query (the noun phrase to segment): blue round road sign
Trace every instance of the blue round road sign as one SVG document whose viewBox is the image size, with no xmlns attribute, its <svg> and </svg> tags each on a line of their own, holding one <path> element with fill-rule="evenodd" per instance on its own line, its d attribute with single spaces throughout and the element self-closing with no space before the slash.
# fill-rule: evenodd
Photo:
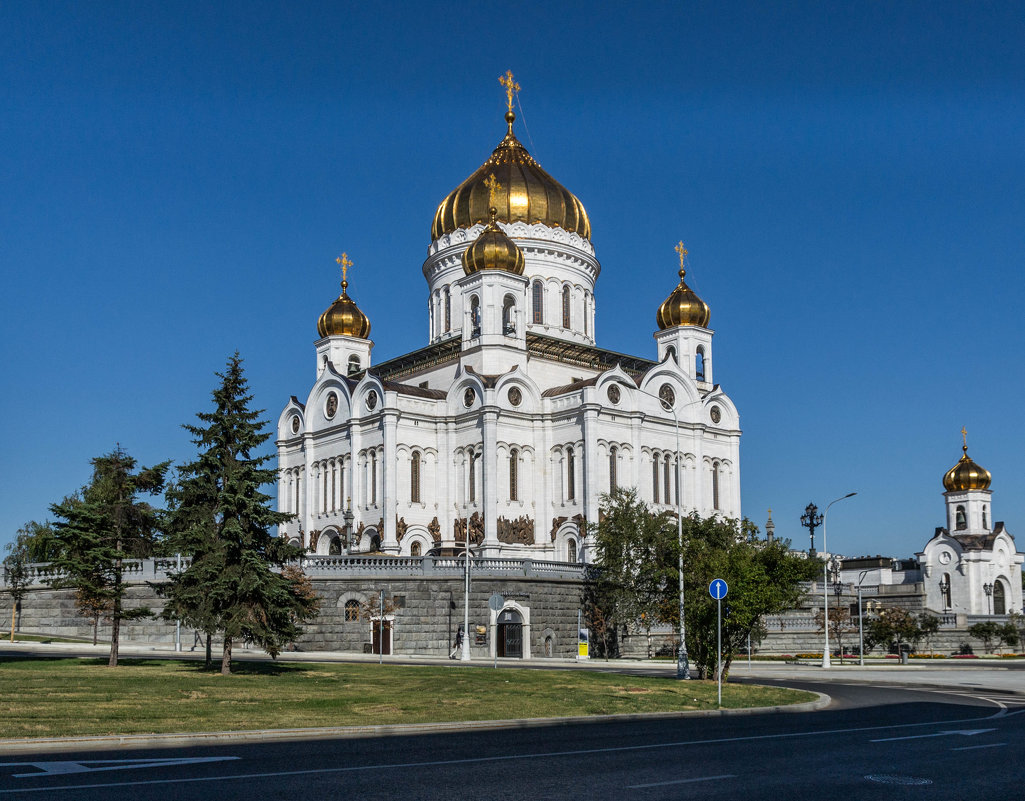
<svg viewBox="0 0 1025 801">
<path fill-rule="evenodd" d="M 723 579 L 713 579 L 709 585 L 709 592 L 712 598 L 718 600 L 725 598 L 728 593 L 728 585 Z"/>
</svg>

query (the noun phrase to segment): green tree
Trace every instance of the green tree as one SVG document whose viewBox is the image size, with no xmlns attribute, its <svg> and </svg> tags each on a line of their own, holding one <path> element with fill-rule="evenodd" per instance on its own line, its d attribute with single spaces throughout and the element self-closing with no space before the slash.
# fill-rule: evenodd
<svg viewBox="0 0 1025 801">
<path fill-rule="evenodd" d="M 856 621 L 851 616 L 849 608 L 845 606 L 835 606 L 830 608 L 828 612 L 829 620 L 829 629 L 831 641 L 836 643 L 840 656 L 841 664 L 843 664 L 844 653 L 843 640 L 846 635 L 855 633 L 858 629 Z M 814 616 L 818 632 L 822 633 L 824 629 L 824 612 L 820 609 Z"/>
<path fill-rule="evenodd" d="M 999 638 L 1001 645 L 1005 645 L 1013 649 L 1019 642 L 1019 634 L 1016 623 L 1012 620 L 1009 620 L 1000 626 L 999 634 Z"/>
<path fill-rule="evenodd" d="M 52 524 L 48 521 L 41 523 L 33 520 L 26 523 L 16 534 L 16 540 L 19 548 L 23 549 L 27 563 L 41 563 L 53 561 L 59 554 L 59 543 L 55 535 Z"/>
<path fill-rule="evenodd" d="M 904 649 L 904 645 L 913 645 L 921 636 L 921 631 L 915 618 L 908 610 L 900 607 L 889 607 L 883 609 L 869 621 L 866 637 L 866 651 L 878 644 L 883 644 L 895 647 L 900 654 Z"/>
<path fill-rule="evenodd" d="M 192 560 L 187 568 L 172 578 L 166 590 L 171 616 L 179 616 L 208 632 L 215 628 L 223 634 L 221 673 L 230 675 L 233 643 L 239 640 L 254 641 L 273 656 L 302 633 L 299 624 L 316 616 L 317 601 L 303 575 L 280 570 L 291 560 L 299 557 L 300 549 L 271 534 L 270 529 L 291 517 L 271 510 L 269 497 L 260 488 L 276 479 L 275 471 L 264 466 L 271 457 L 257 453 L 271 435 L 260 417 L 262 410 L 250 410 L 251 399 L 238 352 L 229 359 L 219 385 L 213 392 L 213 411 L 197 413 L 201 425 L 185 425 L 199 451 L 198 459 L 182 467 L 172 500 L 170 541 Z"/>
<path fill-rule="evenodd" d="M 986 653 L 992 653 L 994 641 L 1000 642 L 1001 628 L 1000 624 L 993 621 L 978 622 L 969 627 L 968 632 L 970 636 L 982 641 Z"/>
<path fill-rule="evenodd" d="M 917 622 L 918 627 L 921 637 L 925 640 L 926 648 L 930 653 L 932 652 L 931 645 L 931 638 L 939 632 L 940 624 L 940 620 L 937 616 L 927 612 L 924 612 L 919 615 Z"/>
<path fill-rule="evenodd" d="M 683 531 L 686 632 L 688 651 L 704 678 L 714 674 L 716 658 L 717 608 L 706 589 L 715 577 L 727 580 L 730 590 L 723 625 L 723 669 L 727 672 L 735 654 L 746 647 L 748 635 L 757 641 L 764 631 L 762 616 L 782 612 L 796 605 L 802 594 L 802 583 L 812 578 L 818 564 L 792 555 L 785 541 L 768 542 L 756 540 L 757 529 L 748 521 L 725 521 L 714 518 L 703 519 L 695 514 L 683 519 Z M 632 490 L 620 490 L 601 499 L 599 524 L 590 527 L 595 539 L 595 564 L 586 583 L 584 597 L 589 625 L 599 629 L 611 621 L 620 629 L 643 620 L 679 626 L 679 552 L 676 517 L 671 513 L 652 513 Z"/>
<path fill-rule="evenodd" d="M 12 599 L 10 635 L 10 641 L 14 642 L 16 617 L 19 605 L 27 592 L 29 577 L 27 549 L 19 531 L 19 536 L 12 542 L 6 545 L 7 555 L 2 562 L 5 585 Z"/>
<path fill-rule="evenodd" d="M 56 574 L 48 582 L 54 587 L 75 587 L 79 610 L 98 621 L 99 609 L 111 620 L 111 645 L 108 666 L 117 666 L 121 622 L 148 616 L 152 613 L 146 608 L 125 609 L 124 560 L 147 556 L 152 552 L 158 526 L 158 510 L 138 497 L 142 495 L 160 493 L 169 462 L 136 471 L 136 461 L 118 446 L 112 453 L 92 459 L 93 473 L 91 481 L 79 493 L 51 506 L 51 511 L 58 518 L 54 532 L 60 547 L 52 564 Z"/>
</svg>

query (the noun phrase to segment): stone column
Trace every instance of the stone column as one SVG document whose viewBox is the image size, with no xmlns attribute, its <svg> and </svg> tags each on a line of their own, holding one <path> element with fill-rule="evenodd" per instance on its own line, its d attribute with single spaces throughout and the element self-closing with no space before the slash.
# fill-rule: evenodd
<svg viewBox="0 0 1025 801">
<path fill-rule="evenodd" d="M 383 456 L 379 466 L 382 476 L 383 501 L 382 505 L 384 525 L 382 536 L 382 551 L 389 553 L 398 553 L 399 545 L 396 539 L 397 475 L 396 431 L 399 411 L 393 408 L 385 408 L 381 413 L 383 432 Z"/>
<path fill-rule="evenodd" d="M 483 428 L 481 468 L 482 472 L 482 501 L 481 508 L 484 516 L 485 538 L 484 544 L 487 552 L 497 551 L 499 544 L 497 532 L 498 494 L 497 424 L 498 412 L 495 407 L 486 407 L 482 410 Z"/>
<path fill-rule="evenodd" d="M 598 408 L 597 404 L 586 404 L 582 407 L 583 423 L 583 447 L 581 457 L 583 473 L 583 506 L 585 516 L 588 522 L 598 522 L 599 497 L 602 491 L 597 482 L 598 472 L 597 421 Z"/>
</svg>

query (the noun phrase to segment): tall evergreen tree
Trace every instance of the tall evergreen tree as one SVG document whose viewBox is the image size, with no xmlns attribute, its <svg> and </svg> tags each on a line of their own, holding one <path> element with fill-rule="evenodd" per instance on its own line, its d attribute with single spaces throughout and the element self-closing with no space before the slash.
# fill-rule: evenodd
<svg viewBox="0 0 1025 801">
<path fill-rule="evenodd" d="M 124 560 L 151 554 L 158 528 L 158 510 L 138 497 L 142 494 L 156 494 L 162 489 L 169 462 L 136 471 L 136 461 L 118 446 L 112 453 L 92 459 L 93 479 L 79 493 L 51 506 L 52 513 L 58 518 L 54 527 L 59 549 L 52 563 L 57 575 L 49 581 L 55 587 L 74 587 L 79 610 L 95 617 L 100 609 L 111 622 L 111 645 L 108 666 L 117 666 L 121 622 L 151 615 L 148 608 L 126 609 L 123 604 L 126 588 L 123 580 Z"/>
<path fill-rule="evenodd" d="M 276 472 L 264 466 L 271 457 L 257 454 L 260 447 L 271 436 L 260 416 L 263 410 L 249 410 L 251 399 L 238 352 L 229 359 L 224 373 L 217 373 L 222 382 L 213 393 L 214 411 L 197 413 L 201 425 L 185 425 L 200 452 L 196 460 L 182 467 L 171 499 L 170 542 L 192 558 L 189 567 L 171 579 L 167 592 L 171 613 L 208 632 L 216 630 L 223 634 L 222 674 L 230 674 L 233 643 L 240 639 L 255 642 L 273 656 L 302 633 L 298 624 L 316 615 L 317 603 L 301 573 L 281 570 L 289 560 L 299 557 L 299 549 L 272 535 L 270 529 L 291 517 L 270 509 L 270 497 L 259 488 L 275 480 Z"/>
</svg>

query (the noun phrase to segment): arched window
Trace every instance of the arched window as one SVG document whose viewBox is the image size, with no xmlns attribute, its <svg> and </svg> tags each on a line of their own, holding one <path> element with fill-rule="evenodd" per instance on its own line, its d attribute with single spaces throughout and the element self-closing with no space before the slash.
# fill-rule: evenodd
<svg viewBox="0 0 1025 801">
<path fill-rule="evenodd" d="M 344 610 L 344 622 L 358 622 L 360 615 L 360 606 L 359 602 L 353 599 L 345 601 Z"/>
<path fill-rule="evenodd" d="M 610 449 L 609 458 L 609 489 L 610 493 L 614 493 L 618 486 L 617 474 L 618 460 L 618 448 L 614 446 Z"/>
<path fill-rule="evenodd" d="M 1004 586 L 1002 581 L 998 579 L 993 582 L 993 615 L 1002 615 L 1006 614 L 1006 595 Z"/>
<path fill-rule="evenodd" d="M 509 497 L 510 501 L 515 501 L 519 500 L 518 495 L 518 461 L 519 453 L 517 449 L 512 449 L 510 453 L 509 462 Z"/>
<path fill-rule="evenodd" d="M 322 482 L 322 494 L 321 499 L 322 513 L 326 513 L 328 510 L 329 475 L 328 467 L 326 462 L 321 464 Z"/>
<path fill-rule="evenodd" d="M 942 602 L 944 610 L 948 610 L 952 607 L 951 598 L 951 579 L 949 573 L 945 573 L 941 582 L 941 588 Z"/>
<path fill-rule="evenodd" d="M 720 507 L 719 488 L 720 490 L 720 462 L 713 462 L 712 467 L 712 485 L 713 507 L 714 510 L 719 511 Z"/>
<path fill-rule="evenodd" d="M 472 295 L 470 306 L 471 338 L 478 338 L 481 334 L 481 320 L 480 301 L 477 295 Z"/>
<path fill-rule="evenodd" d="M 564 286 L 562 292 L 562 327 L 566 329 L 570 328 L 571 305 L 570 294 L 570 289 L 568 286 Z"/>
<path fill-rule="evenodd" d="M 410 555 L 413 557 L 420 557 L 422 554 L 421 548 L 421 544 L 419 541 L 415 541 L 411 544 L 410 551 Z"/>
<path fill-rule="evenodd" d="M 543 324 L 543 299 L 544 289 L 541 281 L 535 280 L 532 285 L 532 322 L 535 324 Z"/>
<path fill-rule="evenodd" d="M 348 358 L 347 373 L 350 375 L 359 372 L 361 368 L 361 363 L 360 358 L 354 354 Z"/>
<path fill-rule="evenodd" d="M 675 347 L 669 346 L 666 350 L 667 355 L 673 359 L 674 361 L 678 361 Z"/>
<path fill-rule="evenodd" d="M 503 333 L 508 336 L 515 335 L 516 329 L 514 317 L 515 305 L 515 299 L 510 294 L 504 297 L 503 308 L 503 314 L 502 318 L 503 326 Z"/>
<path fill-rule="evenodd" d="M 370 469 L 370 502 L 372 506 L 376 506 L 377 502 L 377 462 L 376 451 L 371 451 Z"/>
<path fill-rule="evenodd" d="M 584 295 L 582 309 L 583 326 L 584 336 L 590 336 L 589 313 L 589 309 L 590 293 L 585 290 Z"/>
<path fill-rule="evenodd" d="M 577 544 L 575 539 L 569 539 L 567 543 L 567 561 L 571 563 L 577 563 Z"/>
<path fill-rule="evenodd" d="M 955 530 L 965 530 L 967 527 L 965 511 L 965 507 L 962 505 L 956 506 L 955 519 Z"/>
<path fill-rule="evenodd" d="M 984 504 L 982 510 L 982 529 L 988 529 L 988 523 L 987 508 Z"/>
<path fill-rule="evenodd" d="M 341 555 L 341 539 L 337 536 L 333 536 L 330 541 L 329 545 L 328 554 L 331 555 Z"/>
<path fill-rule="evenodd" d="M 696 349 L 695 360 L 695 376 L 697 381 L 704 381 L 705 365 L 704 363 L 705 359 L 704 348 L 700 346 Z"/>
<path fill-rule="evenodd" d="M 671 458 L 668 453 L 665 456 L 663 470 L 664 498 L 664 503 L 671 504 L 670 472 L 671 466 Z"/>
<path fill-rule="evenodd" d="M 660 458 L 658 453 L 653 454 L 652 467 L 653 503 L 657 504 L 660 502 L 659 483 L 659 466 Z"/>
<path fill-rule="evenodd" d="M 469 481 L 468 494 L 470 503 L 476 503 L 476 454 L 470 453 L 469 460 L 468 477 Z"/>
<path fill-rule="evenodd" d="M 677 459 L 674 463 L 674 496 L 676 505 L 679 506 L 681 501 L 680 496 L 681 481 L 679 460 Z"/>
<path fill-rule="evenodd" d="M 444 332 L 447 333 L 451 330 L 451 298 L 449 289 L 447 286 L 444 290 L 443 302 L 444 328 Z"/>
<path fill-rule="evenodd" d="M 413 451 L 411 456 L 410 467 L 411 492 L 410 499 L 412 503 L 421 503 L 421 455 L 419 451 Z"/>
<path fill-rule="evenodd" d="M 567 500 L 575 500 L 575 457 L 573 447 L 568 447 L 566 454 L 566 496 Z"/>
<path fill-rule="evenodd" d="M 300 510 L 300 489 L 301 479 L 298 470 L 295 475 L 294 486 L 294 501 L 293 512 L 298 514 Z"/>
</svg>

